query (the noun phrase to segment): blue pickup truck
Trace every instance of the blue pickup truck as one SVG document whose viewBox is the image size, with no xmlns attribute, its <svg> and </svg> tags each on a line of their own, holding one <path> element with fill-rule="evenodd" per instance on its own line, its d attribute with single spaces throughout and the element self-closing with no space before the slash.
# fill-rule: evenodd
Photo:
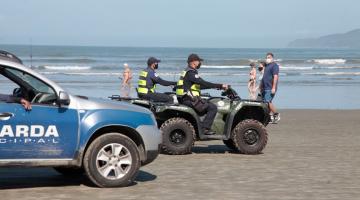
<svg viewBox="0 0 360 200">
<path fill-rule="evenodd" d="M 87 97 L 71 95 L 56 84 L 42 75 L 23 65 L 21 60 L 11 53 L 0 51 L 0 94 L 2 89 L 11 87 L 11 94 L 1 94 L 0 103 L 0 167 L 45 167 L 52 167 L 59 172 L 65 175 L 76 175 L 85 173 L 94 184 L 100 187 L 117 187 L 126 186 L 133 182 L 141 166 L 152 162 L 158 155 L 162 138 L 155 119 L 152 113 L 144 108 L 126 103 L 97 99 L 91 99 Z M 31 109 L 27 109 L 22 105 L 24 101 L 31 102 Z"/>
</svg>

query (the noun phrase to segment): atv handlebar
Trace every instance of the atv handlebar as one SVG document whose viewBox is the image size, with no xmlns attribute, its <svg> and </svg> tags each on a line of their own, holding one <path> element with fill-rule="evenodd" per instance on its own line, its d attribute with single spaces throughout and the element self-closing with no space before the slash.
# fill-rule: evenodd
<svg viewBox="0 0 360 200">
<path fill-rule="evenodd" d="M 239 100 L 241 99 L 238 95 L 236 91 L 229 85 L 227 90 L 223 91 L 221 94 L 222 96 L 226 96 L 227 97 L 231 100 Z"/>
</svg>

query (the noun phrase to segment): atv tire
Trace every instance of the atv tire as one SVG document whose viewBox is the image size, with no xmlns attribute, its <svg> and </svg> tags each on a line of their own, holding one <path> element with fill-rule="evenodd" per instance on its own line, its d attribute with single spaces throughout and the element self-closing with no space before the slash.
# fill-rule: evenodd
<svg viewBox="0 0 360 200">
<path fill-rule="evenodd" d="M 237 149 L 240 153 L 247 154 L 258 154 L 262 152 L 262 151 L 265 147 L 267 143 L 268 135 L 267 137 L 267 132 L 264 125 L 259 122 L 259 121 L 251 119 L 240 121 L 232 131 L 232 139 L 234 142 Z"/>
<path fill-rule="evenodd" d="M 139 151 L 137 145 L 131 139 L 124 135 L 119 133 L 107 133 L 95 139 L 90 145 L 86 151 L 83 162 L 86 174 L 91 181 L 96 185 L 100 187 L 122 187 L 130 185 L 133 182 L 137 175 L 141 164 Z"/>
<path fill-rule="evenodd" d="M 223 140 L 223 143 L 230 149 L 234 151 L 238 151 L 238 150 L 233 140 L 231 139 L 227 139 L 229 140 Z"/>
<path fill-rule="evenodd" d="M 161 130 L 163 135 L 162 152 L 167 154 L 174 155 L 180 155 L 187 154 L 191 153 L 191 150 L 193 146 L 195 139 L 195 130 L 193 126 L 190 122 L 185 119 L 181 118 L 171 118 L 167 120 L 161 125 L 160 130 Z"/>
</svg>

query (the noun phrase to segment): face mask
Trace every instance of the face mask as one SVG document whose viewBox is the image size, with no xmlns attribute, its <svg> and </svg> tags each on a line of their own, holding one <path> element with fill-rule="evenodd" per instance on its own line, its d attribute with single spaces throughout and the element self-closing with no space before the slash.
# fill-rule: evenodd
<svg viewBox="0 0 360 200">
<path fill-rule="evenodd" d="M 201 65 L 201 61 L 198 66 L 195 68 L 200 69 Z"/>
<path fill-rule="evenodd" d="M 259 67 L 258 70 L 261 71 L 263 70 L 263 67 Z"/>
<path fill-rule="evenodd" d="M 157 63 L 154 67 L 154 69 L 158 69 L 158 65 L 159 66 Z"/>
<path fill-rule="evenodd" d="M 268 58 L 267 60 L 266 58 L 266 62 L 267 64 L 272 63 L 272 59 Z"/>
</svg>

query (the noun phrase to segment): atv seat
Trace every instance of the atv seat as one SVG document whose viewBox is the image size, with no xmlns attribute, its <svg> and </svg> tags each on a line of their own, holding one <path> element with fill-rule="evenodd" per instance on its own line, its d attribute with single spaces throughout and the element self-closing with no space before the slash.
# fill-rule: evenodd
<svg viewBox="0 0 360 200">
<path fill-rule="evenodd" d="M 157 102 L 152 100 L 148 100 L 140 98 L 139 99 L 145 100 L 150 102 L 153 105 L 160 105 L 158 106 L 162 105 L 160 106 L 167 105 L 177 105 L 179 104 L 177 100 L 176 93 L 172 92 L 167 92 L 163 93 L 173 98 L 173 102 L 172 103 L 166 102 Z M 137 89 L 136 87 L 137 96 L 139 97 L 139 94 Z"/>
</svg>

